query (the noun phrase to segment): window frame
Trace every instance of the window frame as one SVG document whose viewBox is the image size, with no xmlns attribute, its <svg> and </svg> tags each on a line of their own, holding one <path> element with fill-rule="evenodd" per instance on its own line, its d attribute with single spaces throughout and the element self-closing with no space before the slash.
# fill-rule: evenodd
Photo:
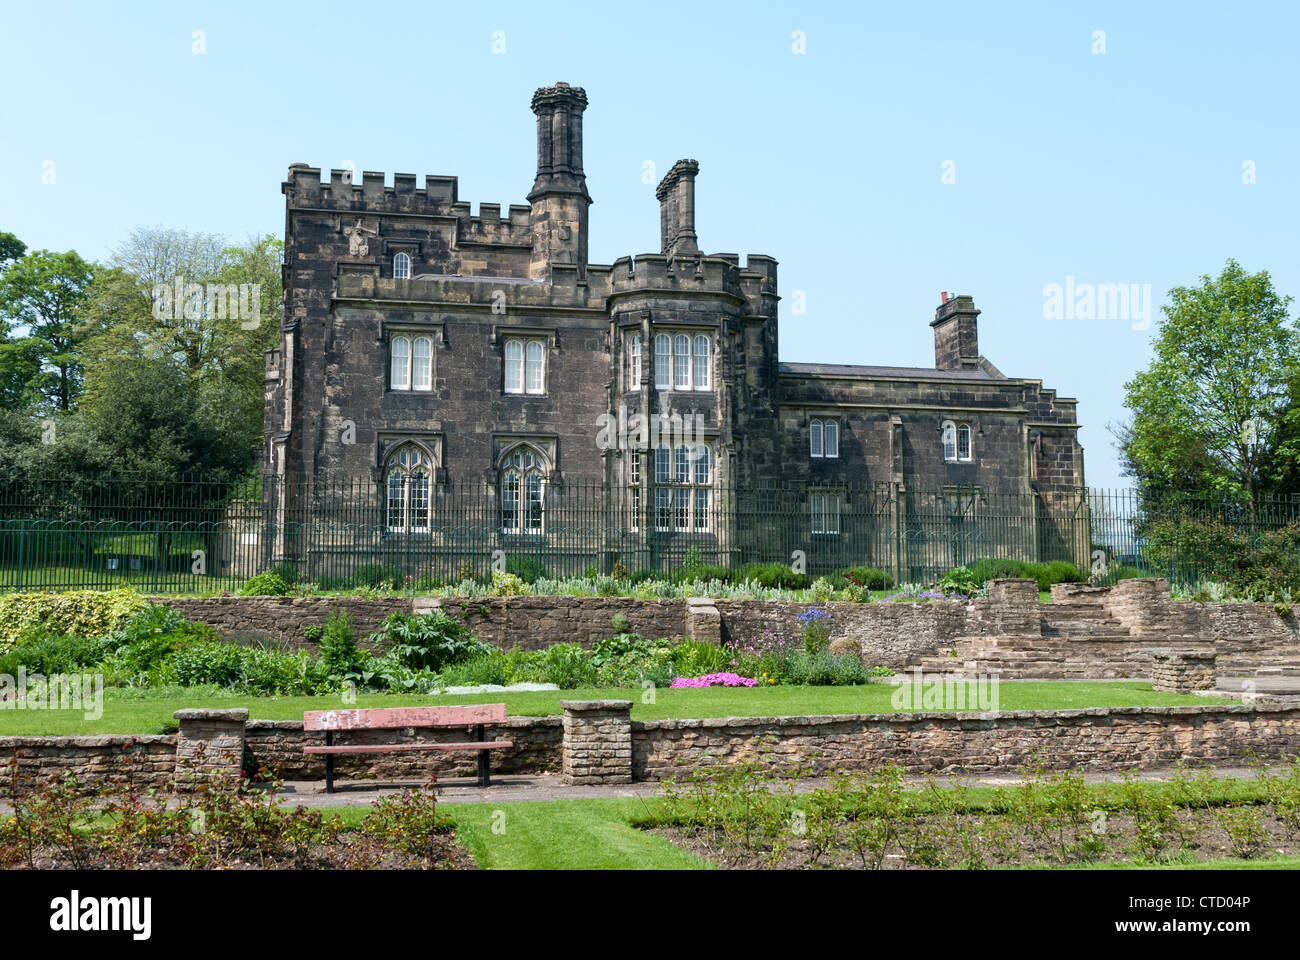
<svg viewBox="0 0 1300 960">
<path fill-rule="evenodd" d="M 547 347 L 545 338 L 535 337 L 510 336 L 505 339 L 502 348 L 502 392 L 509 395 L 522 396 L 542 396 L 546 394 L 546 381 L 548 370 Z M 511 357 L 512 348 L 517 349 L 518 357 Z M 536 386 L 533 382 L 534 369 L 536 373 Z"/>
<path fill-rule="evenodd" d="M 432 459 L 418 444 L 402 443 L 393 450 L 386 459 L 383 484 L 384 496 L 384 523 L 386 532 L 391 535 L 426 534 L 432 532 L 433 502 L 432 492 L 433 466 Z M 393 480 L 399 478 L 399 496 L 395 501 Z M 394 503 L 401 504 L 398 508 L 398 523 L 394 523 Z M 422 503 L 422 507 L 416 507 L 417 502 Z"/>
<path fill-rule="evenodd" d="M 412 271 L 412 259 L 409 253 L 400 251 L 394 254 L 392 261 L 393 279 L 410 279 Z M 399 263 L 403 265 L 401 272 L 399 272 Z"/>
<path fill-rule="evenodd" d="M 435 344 L 433 336 L 424 333 L 402 330 L 393 333 L 388 342 L 388 390 L 394 392 L 431 392 L 433 388 L 433 375 Z M 427 355 L 421 364 L 422 370 L 417 370 L 416 359 L 417 347 L 422 343 L 426 346 Z M 416 372 L 422 372 L 426 375 L 417 386 Z M 398 344 L 404 345 L 404 353 L 399 353 Z M 396 377 L 399 372 L 403 376 L 400 383 Z"/>
</svg>

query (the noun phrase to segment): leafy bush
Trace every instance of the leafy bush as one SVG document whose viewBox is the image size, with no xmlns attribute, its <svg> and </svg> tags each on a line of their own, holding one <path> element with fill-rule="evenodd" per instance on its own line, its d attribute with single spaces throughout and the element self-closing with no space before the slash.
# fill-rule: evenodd
<svg viewBox="0 0 1300 960">
<path fill-rule="evenodd" d="M 527 585 L 521 577 L 513 573 L 493 571 L 491 581 L 491 590 L 494 595 L 501 596 L 513 596 L 527 593 Z"/>
<path fill-rule="evenodd" d="M 320 638 L 319 645 L 321 666 L 327 675 L 333 677 L 346 678 L 357 670 L 369 657 L 362 652 L 356 644 L 349 614 L 345 611 L 330 614 Z"/>
<path fill-rule="evenodd" d="M 722 671 L 727 664 L 728 659 L 727 653 L 720 647 L 703 640 L 687 639 L 672 648 L 673 662 L 679 677 L 695 677 Z"/>
<path fill-rule="evenodd" d="M 543 682 L 553 683 L 563 689 L 568 689 L 593 685 L 596 679 L 596 669 L 586 651 L 577 643 L 563 643 L 550 646 L 543 652 L 542 661 Z"/>
<path fill-rule="evenodd" d="M 779 681 L 797 685 L 861 685 L 870 682 L 871 675 L 856 654 L 834 654 L 824 649 L 813 652 L 797 651 L 787 660 L 785 676 Z"/>
<path fill-rule="evenodd" d="M 511 674 L 509 661 L 506 656 L 495 650 L 460 663 L 449 665 L 437 675 L 440 684 L 447 686 L 470 686 L 490 684 L 505 685 L 514 682 Z"/>
<path fill-rule="evenodd" d="M 27 631 L 6 653 L 0 655 L 0 674 L 16 675 L 20 666 L 30 674 L 37 673 L 45 675 L 79 672 L 84 668 L 98 664 L 111 650 L 111 643 L 106 639 L 89 639 L 37 630 Z"/>
<path fill-rule="evenodd" d="M 269 571 L 264 573 L 253 576 L 246 581 L 241 591 L 243 596 L 284 596 L 290 592 L 290 587 L 278 572 Z"/>
<path fill-rule="evenodd" d="M 706 583 L 714 581 L 723 582 L 730 582 L 733 576 L 731 571 L 723 566 L 708 564 L 700 564 L 688 568 L 684 567 L 678 570 L 672 577 L 674 583 L 688 583 L 701 582 Z"/>
<path fill-rule="evenodd" d="M 892 576 L 880 568 L 869 566 L 856 566 L 837 572 L 832 579 L 832 583 L 838 581 L 843 584 L 853 584 L 867 590 L 882 590 L 891 588 L 893 584 Z"/>
<path fill-rule="evenodd" d="M 796 573 L 789 565 L 781 563 L 749 563 L 742 566 L 734 579 L 744 582 L 754 582 L 761 586 L 770 588 L 777 587 L 789 589 L 801 589 L 807 584 L 807 575 L 800 573 Z"/>
<path fill-rule="evenodd" d="M 86 638 L 100 637 L 112 632 L 137 611 L 146 606 L 147 600 L 129 589 L 106 591 L 72 591 L 60 593 L 14 593 L 0 597 L 0 653 L 12 645 L 24 632 L 38 627 L 47 633 Z"/>
<path fill-rule="evenodd" d="M 1112 586 L 1121 580 L 1139 578 L 1150 576 L 1137 568 L 1130 566 L 1110 566 L 1106 573 L 1093 578 L 1090 582 L 1098 586 Z"/>
<path fill-rule="evenodd" d="M 437 672 L 452 664 L 465 661 L 493 650 L 490 645 L 483 643 L 460 622 L 439 608 L 429 613 L 405 614 L 395 613 L 386 618 L 368 639 L 396 662 L 413 669 L 424 669 Z"/>
<path fill-rule="evenodd" d="M 941 587 L 944 594 L 949 595 L 958 594 L 968 596 L 974 595 L 982 585 L 978 580 L 974 571 L 964 565 L 947 571 L 941 579 Z"/>
<path fill-rule="evenodd" d="M 526 554 L 511 554 L 507 556 L 506 571 L 527 583 L 532 583 L 539 579 L 549 578 L 549 574 L 546 567 L 538 557 Z"/>
<path fill-rule="evenodd" d="M 358 568 L 355 580 L 359 587 L 396 589 L 405 582 L 405 574 L 401 568 L 372 563 L 365 564 Z"/>
</svg>

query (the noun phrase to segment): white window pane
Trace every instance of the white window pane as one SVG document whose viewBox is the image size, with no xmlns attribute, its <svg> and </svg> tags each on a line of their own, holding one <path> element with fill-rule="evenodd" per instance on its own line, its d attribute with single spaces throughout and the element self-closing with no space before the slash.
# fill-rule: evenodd
<svg viewBox="0 0 1300 960">
<path fill-rule="evenodd" d="M 404 253 L 399 253 L 394 257 L 393 266 L 393 274 L 395 279 L 405 279 L 409 278 L 410 272 L 410 256 Z"/>
<path fill-rule="evenodd" d="M 675 465 L 674 480 L 678 482 L 686 482 L 690 475 L 690 449 L 684 445 L 680 445 L 676 448 L 675 455 Z"/>
<path fill-rule="evenodd" d="M 414 340 L 413 347 L 413 371 L 412 384 L 414 390 L 428 390 L 431 386 L 431 342 L 429 338 L 420 337 Z"/>
<path fill-rule="evenodd" d="M 397 337 L 392 340 L 391 351 L 391 368 L 390 383 L 392 389 L 409 389 L 409 376 L 410 342 L 407 337 Z"/>
<path fill-rule="evenodd" d="M 400 470 L 393 470 L 389 473 L 387 488 L 387 524 L 390 529 L 398 530 L 404 526 L 403 507 L 404 476 Z"/>
<path fill-rule="evenodd" d="M 683 488 L 677 488 L 672 491 L 674 495 L 673 526 L 677 530 L 684 530 L 688 528 L 690 497 L 690 490 Z"/>
<path fill-rule="evenodd" d="M 429 501 L 428 474 L 420 473 L 412 477 L 409 486 L 409 500 L 410 524 L 412 528 L 427 529 L 429 520 Z"/>
<path fill-rule="evenodd" d="M 674 338 L 674 389 L 685 390 L 691 388 L 691 353 L 690 338 L 684 335 L 679 335 Z"/>
<path fill-rule="evenodd" d="M 526 351 L 527 383 L 527 393 L 543 393 L 543 358 L 544 350 L 541 341 L 528 341 Z"/>
<path fill-rule="evenodd" d="M 699 444 L 695 450 L 695 484 L 708 485 L 711 481 L 711 452 L 707 445 Z"/>
<path fill-rule="evenodd" d="M 505 346 L 505 392 L 518 393 L 523 392 L 523 344 L 517 340 L 508 340 Z"/>
<path fill-rule="evenodd" d="M 663 333 L 655 337 L 655 385 L 657 390 L 668 390 L 671 386 L 671 338 Z"/>
<path fill-rule="evenodd" d="M 969 424 L 961 424 L 958 428 L 958 448 L 957 455 L 959 459 L 968 460 L 971 458 L 971 430 Z"/>
<path fill-rule="evenodd" d="M 838 421 L 831 419 L 824 422 L 824 453 L 825 457 L 838 457 Z"/>
<path fill-rule="evenodd" d="M 945 422 L 943 426 L 943 455 L 946 460 L 955 460 L 957 456 L 956 428 L 952 422 Z"/>
<path fill-rule="evenodd" d="M 527 526 L 529 530 L 540 530 L 542 526 L 542 478 L 540 472 L 534 470 L 529 472 L 526 478 L 525 485 L 527 516 Z"/>
<path fill-rule="evenodd" d="M 668 482 L 671 478 L 671 451 L 666 447 L 661 447 L 656 448 L 655 455 L 655 479 L 657 483 L 663 483 Z"/>
<path fill-rule="evenodd" d="M 811 528 L 811 533 L 819 533 L 823 532 L 823 518 L 825 506 L 824 502 L 825 498 L 823 494 L 812 494 L 810 498 Z"/>
<path fill-rule="evenodd" d="M 840 502 L 839 494 L 827 495 L 827 506 L 825 526 L 825 533 L 839 534 Z"/>
<path fill-rule="evenodd" d="M 696 389 L 708 389 L 710 385 L 710 356 L 711 350 L 710 339 L 706 336 L 700 335 L 695 337 L 694 344 L 695 353 L 694 364 L 694 385 Z"/>
<path fill-rule="evenodd" d="M 518 530 L 519 497 L 520 477 L 518 471 L 510 470 L 504 475 L 502 490 L 502 526 L 508 530 Z"/>
<path fill-rule="evenodd" d="M 810 420 L 810 457 L 817 458 L 823 456 L 823 443 L 822 422 L 816 419 Z"/>
<path fill-rule="evenodd" d="M 703 488 L 696 488 L 694 492 L 695 496 L 695 505 L 694 528 L 699 529 L 707 529 L 709 525 L 709 511 L 711 495 L 711 491 Z"/>
<path fill-rule="evenodd" d="M 635 335 L 631 341 L 630 349 L 629 378 L 628 389 L 635 389 L 639 387 L 641 378 L 641 340 L 639 335 Z"/>
</svg>

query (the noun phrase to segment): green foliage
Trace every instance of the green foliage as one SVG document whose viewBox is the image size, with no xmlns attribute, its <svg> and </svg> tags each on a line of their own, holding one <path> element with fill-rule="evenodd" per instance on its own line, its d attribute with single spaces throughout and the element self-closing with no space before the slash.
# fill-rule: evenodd
<svg viewBox="0 0 1300 960">
<path fill-rule="evenodd" d="M 349 614 L 344 610 L 330 615 L 320 637 L 319 644 L 321 667 L 330 676 L 348 676 L 353 674 L 370 658 L 358 648 L 355 640 Z"/>
<path fill-rule="evenodd" d="M 36 627 L 50 634 L 60 634 L 89 639 L 110 633 L 147 604 L 144 598 L 132 591 L 123 589 L 107 591 L 71 591 L 60 593 L 13 593 L 0 596 L 0 651 L 4 651 L 26 632 Z"/>
<path fill-rule="evenodd" d="M 512 573 L 497 571 L 493 571 L 491 582 L 491 592 L 497 596 L 513 596 L 527 593 L 527 585 L 521 577 Z"/>
<path fill-rule="evenodd" d="M 832 584 L 841 589 L 848 585 L 852 585 L 865 590 L 879 590 L 890 589 L 893 585 L 893 579 L 891 575 L 882 569 L 871 566 L 854 566 L 837 572 L 829 578 Z"/>
<path fill-rule="evenodd" d="M 1046 563 L 1036 563 L 1004 558 L 986 559 L 969 564 L 969 570 L 977 584 L 981 586 L 990 579 L 1024 578 L 1037 580 L 1039 591 L 1048 591 L 1053 583 L 1076 583 L 1086 581 L 1087 577 L 1075 565 L 1062 561 L 1054 561 Z"/>
<path fill-rule="evenodd" d="M 26 328 L 26 340 L 37 363 L 35 370 L 25 366 L 27 391 L 46 410 L 70 411 L 83 389 L 84 361 L 79 349 L 84 336 L 84 313 L 95 268 L 73 251 L 60 253 L 37 249 L 8 266 L 0 275 L 0 333 L 6 334 L 16 327 Z M 8 379 L 10 371 L 0 371 L 0 379 Z M 5 360 L 15 359 L 5 354 Z"/>
<path fill-rule="evenodd" d="M 779 587 L 789 589 L 801 589 L 807 585 L 807 574 L 795 573 L 788 564 L 778 563 L 749 563 L 742 566 L 734 579 L 743 582 L 754 582 L 763 587 Z"/>
<path fill-rule="evenodd" d="M 796 651 L 785 661 L 783 675 L 776 678 L 778 683 L 786 683 L 796 685 L 826 686 L 860 685 L 870 682 L 872 675 L 863 664 L 859 656 L 851 653 L 833 654 L 828 650 L 820 649 L 812 652 Z"/>
<path fill-rule="evenodd" d="M 672 648 L 672 658 L 679 677 L 696 677 L 722 671 L 728 663 L 728 653 L 720 647 L 706 641 L 693 639 L 686 639 Z"/>
<path fill-rule="evenodd" d="M 586 651 L 577 643 L 563 643 L 550 646 L 541 655 L 543 682 L 553 683 L 563 689 L 570 689 L 594 684 L 596 679 L 596 669 Z"/>
<path fill-rule="evenodd" d="M 981 585 L 975 572 L 965 565 L 947 571 L 941 579 L 941 587 L 943 592 L 948 595 L 958 594 L 966 596 L 971 596 L 977 592 Z"/>
<path fill-rule="evenodd" d="M 1265 462 L 1294 461 L 1300 452 L 1295 432 L 1285 429 L 1298 413 L 1288 402 L 1298 354 L 1295 328 L 1287 313 L 1291 298 L 1276 295 L 1267 271 L 1250 274 L 1230 258 L 1217 278 L 1202 276 L 1198 287 L 1176 287 L 1169 292 L 1170 304 L 1161 308 L 1166 316 L 1153 340 L 1153 363 L 1125 385 L 1125 406 L 1133 412 L 1131 425 L 1117 431 L 1125 461 L 1145 488 L 1213 489 L 1231 498 L 1247 500 L 1270 478 L 1260 475 Z"/>
<path fill-rule="evenodd" d="M 508 555 L 506 565 L 506 572 L 515 576 L 526 583 L 532 583 L 539 579 L 544 579 L 550 577 L 547 569 L 540 559 L 536 556 L 524 553 L 513 553 Z"/>
<path fill-rule="evenodd" d="M 291 589 L 279 573 L 269 571 L 249 578 L 242 587 L 241 594 L 245 596 L 283 596 L 289 594 Z"/>
<path fill-rule="evenodd" d="M 359 587 L 396 589 L 405 581 L 405 574 L 400 568 L 374 563 L 360 565 L 356 574 L 356 583 Z"/>
<path fill-rule="evenodd" d="M 386 618 L 369 638 L 375 646 L 385 651 L 387 657 L 404 666 L 418 670 L 441 671 L 447 666 L 491 652 L 494 648 L 482 642 L 459 621 L 441 609 L 436 609 L 429 613 L 405 614 L 395 613 Z"/>
</svg>

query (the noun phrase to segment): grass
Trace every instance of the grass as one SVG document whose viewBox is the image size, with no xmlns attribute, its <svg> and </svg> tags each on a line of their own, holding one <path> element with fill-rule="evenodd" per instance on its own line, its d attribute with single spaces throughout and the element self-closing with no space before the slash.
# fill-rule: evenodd
<svg viewBox="0 0 1300 960">
<path fill-rule="evenodd" d="M 0 735 L 75 735 L 159 733 L 174 725 L 172 714 L 178 709 L 247 707 L 253 719 L 300 720 L 304 711 L 352 707 L 363 708 L 505 702 L 511 716 L 561 714 L 561 700 L 632 699 L 634 720 L 739 716 L 878 713 L 899 712 L 890 704 L 895 687 L 884 683 L 855 687 L 798 687 L 674 689 L 656 689 L 653 703 L 642 702 L 645 691 L 625 688 L 586 688 L 570 690 L 447 696 L 383 694 L 361 694 L 345 706 L 335 697 L 261 697 L 234 695 L 214 688 L 145 690 L 112 688 L 105 691 L 103 716 L 88 720 L 81 711 L 0 709 Z M 1139 705 L 1162 706 L 1237 702 L 1220 698 L 1187 696 L 1153 691 L 1148 681 L 1110 682 L 1022 682 L 1001 684 L 999 692 L 1001 710 L 1055 709 Z"/>
</svg>

